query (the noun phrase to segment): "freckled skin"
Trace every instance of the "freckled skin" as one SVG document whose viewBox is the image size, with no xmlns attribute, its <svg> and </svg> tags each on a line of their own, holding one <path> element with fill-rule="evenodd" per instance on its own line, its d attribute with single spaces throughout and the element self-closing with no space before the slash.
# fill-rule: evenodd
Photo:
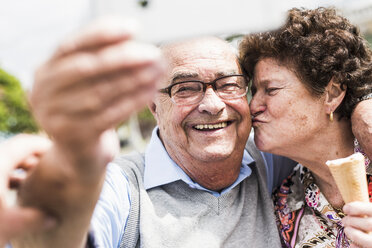
<svg viewBox="0 0 372 248">
<path fill-rule="evenodd" d="M 314 135 L 316 135 L 326 123 L 327 119 L 323 109 L 323 104 L 324 98 L 315 96 L 310 93 L 293 72 L 283 65 L 278 64 L 276 60 L 270 58 L 266 58 L 259 61 L 255 67 L 253 85 L 256 91 L 250 103 L 252 115 L 263 122 L 255 122 L 253 125 L 255 132 L 255 141 L 258 148 L 264 151 L 287 156 L 291 155 L 295 152 L 299 151 L 313 140 Z M 271 89 L 276 89 L 270 92 Z"/>
</svg>

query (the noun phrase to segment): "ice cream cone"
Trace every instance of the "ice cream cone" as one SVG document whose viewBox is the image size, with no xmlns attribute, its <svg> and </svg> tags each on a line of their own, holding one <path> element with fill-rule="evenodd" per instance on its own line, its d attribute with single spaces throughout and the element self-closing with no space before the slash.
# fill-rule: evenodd
<svg viewBox="0 0 372 248">
<path fill-rule="evenodd" d="M 360 153 L 357 153 L 345 158 L 328 161 L 326 162 L 334 178 L 338 188 L 339 189 L 345 203 L 356 201 L 369 202 L 368 191 L 365 166 L 364 161 L 364 156 Z"/>
</svg>

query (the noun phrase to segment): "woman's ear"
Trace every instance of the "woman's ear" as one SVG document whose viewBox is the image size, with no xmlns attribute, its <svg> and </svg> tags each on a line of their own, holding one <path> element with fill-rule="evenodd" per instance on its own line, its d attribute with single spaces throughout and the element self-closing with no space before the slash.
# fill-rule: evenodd
<svg viewBox="0 0 372 248">
<path fill-rule="evenodd" d="M 334 112 L 344 99 L 346 92 L 346 88 L 344 89 L 342 88 L 340 83 L 335 82 L 332 78 L 326 87 L 325 92 L 326 95 L 325 98 L 326 113 L 331 115 L 331 112 Z"/>
</svg>

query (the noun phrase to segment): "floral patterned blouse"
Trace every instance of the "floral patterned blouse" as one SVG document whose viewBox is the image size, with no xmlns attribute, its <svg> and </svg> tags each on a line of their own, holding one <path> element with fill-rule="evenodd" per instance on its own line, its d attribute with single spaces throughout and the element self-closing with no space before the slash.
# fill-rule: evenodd
<svg viewBox="0 0 372 248">
<path fill-rule="evenodd" d="M 311 172 L 299 163 L 294 169 L 292 173 L 273 194 L 274 206 L 283 247 L 308 248 L 312 247 L 323 248 L 329 248 L 333 247 L 340 248 L 346 248 L 350 246 L 349 241 L 343 231 L 341 220 L 344 216 L 342 211 L 331 206 L 316 184 Z M 370 162 L 366 156 L 367 181 L 368 185 L 369 198 L 372 203 L 372 166 L 369 166 Z M 354 152 L 362 152 L 358 144 L 356 140 Z"/>
</svg>

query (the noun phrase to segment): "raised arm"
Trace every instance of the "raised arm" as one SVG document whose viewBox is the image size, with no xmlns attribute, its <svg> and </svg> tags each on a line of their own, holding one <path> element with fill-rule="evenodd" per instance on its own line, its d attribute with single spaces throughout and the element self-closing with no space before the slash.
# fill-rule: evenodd
<svg viewBox="0 0 372 248">
<path fill-rule="evenodd" d="M 355 136 L 358 140 L 364 150 L 369 158 L 372 158 L 372 99 L 368 99 L 358 103 L 353 113 L 351 118 L 352 122 L 352 129 Z"/>
<path fill-rule="evenodd" d="M 35 115 L 40 124 L 53 139 L 55 144 L 50 152 L 45 155 L 39 165 L 22 188 L 20 195 L 22 204 L 28 206 L 36 206 L 58 218 L 58 227 L 47 233 L 42 233 L 14 242 L 21 247 L 80 247 L 84 246 L 91 217 L 102 187 L 106 165 L 111 159 L 117 148 L 117 142 L 113 141 L 112 132 L 107 131 L 126 119 L 137 110 L 144 107 L 155 91 L 156 85 L 163 73 L 162 61 L 159 50 L 152 46 L 133 42 L 131 28 L 122 22 L 116 20 L 97 23 L 64 42 L 50 59 L 36 73 L 34 87 L 31 96 L 31 105 Z"/>
</svg>

